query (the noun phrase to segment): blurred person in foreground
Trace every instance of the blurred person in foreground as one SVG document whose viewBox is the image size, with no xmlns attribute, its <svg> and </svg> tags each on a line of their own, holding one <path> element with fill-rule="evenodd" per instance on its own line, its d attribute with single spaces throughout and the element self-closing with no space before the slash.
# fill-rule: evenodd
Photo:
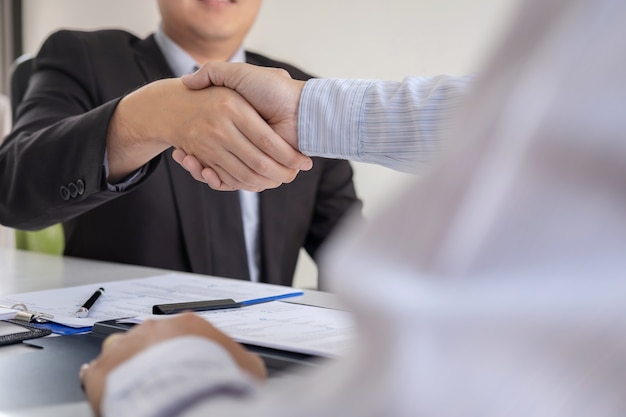
<svg viewBox="0 0 626 417">
<path fill-rule="evenodd" d="M 529 0 L 523 3 L 517 22 L 479 81 L 452 134 L 468 139 L 448 152 L 427 177 L 409 188 L 369 225 L 351 224 L 325 249 L 324 266 L 336 290 L 354 313 L 361 332 L 351 353 L 319 369 L 261 384 L 264 374 L 259 360 L 195 315 L 145 324 L 105 342 L 101 356 L 83 368 L 80 375 L 93 408 L 106 416 L 288 416 L 415 417 L 419 416 L 620 417 L 626 413 L 626 333 L 622 330 L 626 325 L 626 192 L 623 185 L 626 167 L 626 24 L 626 3 L 619 0 Z M 400 83 L 330 80 L 314 80 L 301 85 L 276 72 L 237 65 L 208 65 L 185 83 L 195 88 L 211 82 L 233 87 L 272 121 L 278 130 L 297 128 L 298 148 L 309 154 L 337 155 L 380 163 L 414 165 L 411 78 Z M 189 154 L 179 159 L 197 176 L 222 181 L 213 171 L 202 173 L 202 164 Z M 325 118 L 342 110 L 347 96 L 365 119 Z M 273 100 L 257 101 L 259 78 L 274 92 Z M 325 131 L 342 131 L 334 140 L 322 140 Z M 372 111 L 379 115 L 375 123 L 367 117 Z"/>
</svg>

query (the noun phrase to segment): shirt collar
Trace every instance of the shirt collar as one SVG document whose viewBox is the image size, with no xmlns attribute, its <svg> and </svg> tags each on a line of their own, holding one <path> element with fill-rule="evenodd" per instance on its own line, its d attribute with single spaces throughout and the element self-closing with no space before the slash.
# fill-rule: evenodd
<svg viewBox="0 0 626 417">
<path fill-rule="evenodd" d="M 182 48 L 177 44 L 168 36 L 165 34 L 160 25 L 155 33 L 155 40 L 171 69 L 175 77 L 180 77 L 186 74 L 194 72 L 200 65 Z M 245 52 L 242 45 L 231 58 L 228 62 L 245 62 Z"/>
</svg>

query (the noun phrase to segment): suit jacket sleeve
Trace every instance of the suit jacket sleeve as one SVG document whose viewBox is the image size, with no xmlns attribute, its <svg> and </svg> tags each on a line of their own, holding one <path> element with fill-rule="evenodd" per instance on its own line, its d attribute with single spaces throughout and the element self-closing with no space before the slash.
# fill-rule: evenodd
<svg viewBox="0 0 626 417">
<path fill-rule="evenodd" d="M 313 163 L 322 163 L 324 167 L 320 176 L 317 189 L 313 214 L 306 241 L 304 246 L 308 253 L 315 259 L 319 248 L 330 235 L 337 225 L 350 211 L 354 211 L 356 216 L 361 217 L 362 202 L 357 197 L 353 181 L 353 171 L 349 161 L 315 158 Z"/>
<path fill-rule="evenodd" d="M 90 56 L 96 52 L 72 32 L 63 31 L 55 33 L 46 41 L 36 59 L 36 67 L 23 100 L 17 110 L 16 126 L 0 148 L 0 223 L 22 229 L 38 229 L 69 219 L 116 197 L 121 193 L 108 191 L 103 166 L 109 122 L 120 98 L 104 102 L 99 95 L 98 84 Z"/>
</svg>

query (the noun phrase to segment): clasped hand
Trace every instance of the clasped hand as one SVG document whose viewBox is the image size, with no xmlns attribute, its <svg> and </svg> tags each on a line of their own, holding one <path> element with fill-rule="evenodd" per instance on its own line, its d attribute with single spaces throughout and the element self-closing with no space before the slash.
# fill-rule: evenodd
<svg viewBox="0 0 626 417">
<path fill-rule="evenodd" d="M 206 153 L 196 142 L 178 147 L 173 151 L 173 158 L 197 180 L 207 183 L 214 190 L 229 190 L 242 189 L 252 191 L 259 191 L 293 181 L 300 170 L 309 170 L 312 166 L 312 160 L 298 151 L 297 134 L 298 106 L 304 82 L 291 79 L 288 73 L 281 69 L 256 67 L 252 65 L 217 62 L 206 64 L 195 73 L 182 78 L 183 85 L 193 90 L 221 87 L 225 87 L 238 94 L 231 94 L 221 105 L 230 107 L 234 129 L 215 133 L 223 136 L 221 142 L 230 144 L 222 153 L 212 152 L 212 159 L 202 159 Z M 211 142 L 214 138 L 207 137 L 205 142 Z"/>
</svg>

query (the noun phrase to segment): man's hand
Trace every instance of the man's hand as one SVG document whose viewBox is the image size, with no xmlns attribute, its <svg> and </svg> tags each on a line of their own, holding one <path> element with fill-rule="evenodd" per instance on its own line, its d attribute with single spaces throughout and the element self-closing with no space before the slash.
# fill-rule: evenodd
<svg viewBox="0 0 626 417">
<path fill-rule="evenodd" d="M 191 313 L 185 313 L 169 319 L 147 321 L 125 333 L 117 333 L 110 336 L 104 341 L 101 354 L 89 364 L 83 366 L 80 371 L 79 376 L 91 405 L 95 411 L 99 411 L 106 384 L 108 374 L 124 362 L 153 345 L 176 337 L 192 335 L 209 338 L 215 341 L 228 351 L 239 367 L 258 379 L 264 380 L 267 375 L 265 365 L 259 356 L 245 350 L 242 346 L 198 316 Z"/>
<path fill-rule="evenodd" d="M 107 154 L 109 165 L 109 182 L 113 183 L 121 179 L 169 147 L 173 146 L 196 158 L 203 167 L 210 168 L 214 174 L 205 180 L 215 190 L 228 190 L 241 189 L 256 191 L 276 187 L 283 183 L 291 182 L 303 166 L 307 170 L 311 161 L 283 141 L 247 101 L 230 89 L 217 87 L 194 91 L 187 88 L 177 79 L 168 79 L 149 84 L 124 97 L 120 102 L 112 119 L 107 140 Z"/>
<path fill-rule="evenodd" d="M 277 134 L 295 149 L 298 149 L 297 137 L 298 125 L 298 110 L 301 93 L 305 82 L 291 79 L 287 72 L 281 69 L 259 67 L 248 64 L 216 62 L 206 64 L 194 74 L 187 75 L 182 78 L 183 84 L 192 89 L 202 89 L 212 86 L 223 86 L 234 90 L 249 102 L 267 122 Z M 207 182 L 211 184 L 221 178 L 219 173 L 207 166 L 188 152 L 181 150 L 175 150 L 172 157 L 186 169 L 198 180 Z M 284 159 L 282 147 L 280 150 L 272 140 L 256 144 L 261 151 L 279 161 Z M 300 170 L 309 170 L 313 162 L 309 159 L 300 166 Z"/>
<path fill-rule="evenodd" d="M 204 65 L 196 72 L 182 77 L 183 84 L 189 88 L 196 90 L 212 86 L 222 86 L 234 90 L 247 100 L 279 135 L 295 149 L 298 149 L 297 137 L 299 100 L 305 83 L 304 81 L 293 80 L 285 70 L 274 68 L 267 68 L 241 63 L 211 62 Z M 266 152 L 271 150 L 260 148 Z"/>
</svg>

